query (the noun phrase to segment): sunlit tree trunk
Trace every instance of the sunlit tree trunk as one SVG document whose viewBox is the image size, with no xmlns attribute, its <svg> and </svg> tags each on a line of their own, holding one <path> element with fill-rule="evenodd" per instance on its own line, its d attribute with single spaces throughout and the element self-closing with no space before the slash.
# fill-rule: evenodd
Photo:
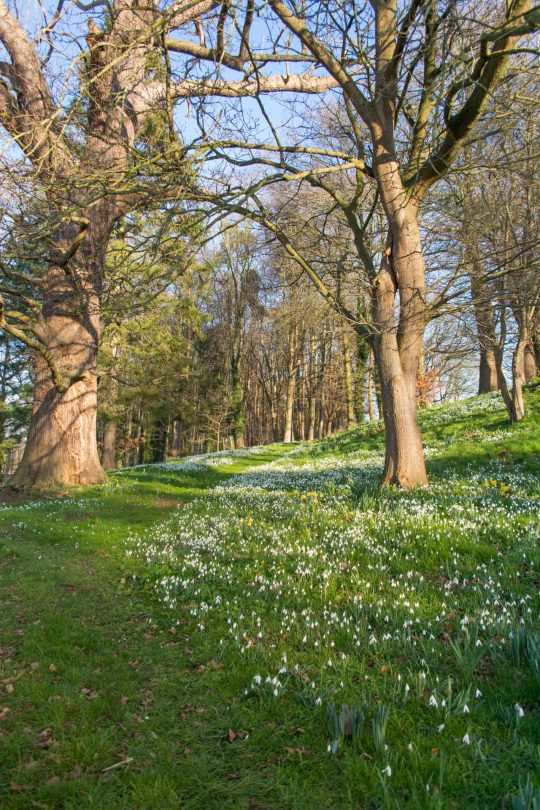
<svg viewBox="0 0 540 810">
<path fill-rule="evenodd" d="M 97 386 L 97 356 L 100 333 L 100 289 L 94 280 L 101 277 L 105 257 L 102 246 L 107 242 L 101 230 L 108 230 L 108 223 L 101 223 L 101 227 L 96 227 L 86 245 L 77 259 L 76 282 L 63 266 L 52 267 L 43 283 L 42 341 L 48 348 L 50 363 L 40 353 L 34 356 L 35 381 L 33 410 L 24 454 L 10 484 L 15 488 L 42 489 L 80 484 L 103 483 L 106 477 L 99 459 L 96 432 Z"/>
<path fill-rule="evenodd" d="M 404 191 L 392 148 L 383 132 L 374 128 L 374 141 L 376 148 L 374 167 L 389 227 L 387 246 L 379 272 L 373 286 L 373 310 L 376 333 L 374 344 L 381 388 L 382 408 L 386 431 L 386 453 L 382 484 L 387 485 L 394 484 L 405 489 L 428 484 L 422 441 L 417 419 L 416 386 L 426 321 L 425 272 L 418 220 L 418 207 Z M 399 292 L 399 320 L 395 323 L 395 304 Z"/>
</svg>

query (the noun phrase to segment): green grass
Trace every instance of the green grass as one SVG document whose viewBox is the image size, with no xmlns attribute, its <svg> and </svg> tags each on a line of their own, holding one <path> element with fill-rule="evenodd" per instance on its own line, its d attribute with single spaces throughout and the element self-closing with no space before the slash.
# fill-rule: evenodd
<svg viewBox="0 0 540 810">
<path fill-rule="evenodd" d="M 113 474 L 108 485 L 64 497 L 5 506 L 0 513 L 0 808 L 360 808 L 534 808 L 540 801 L 540 554 L 539 543 L 540 467 L 540 389 L 527 392 L 528 417 L 511 429 L 497 397 L 487 396 L 421 414 L 432 487 L 412 493 L 376 490 L 383 437 L 380 425 L 366 425 L 321 442 L 272 446 L 255 453 L 227 454 L 175 465 L 141 467 Z"/>
</svg>

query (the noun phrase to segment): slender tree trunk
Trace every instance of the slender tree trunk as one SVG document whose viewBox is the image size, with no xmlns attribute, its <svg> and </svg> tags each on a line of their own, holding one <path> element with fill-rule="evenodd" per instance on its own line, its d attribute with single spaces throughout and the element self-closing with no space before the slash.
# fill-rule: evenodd
<svg viewBox="0 0 540 810">
<path fill-rule="evenodd" d="M 105 424 L 104 428 L 102 458 L 102 465 L 104 470 L 110 470 L 116 468 L 116 451 L 117 429 L 117 423 L 115 419 L 109 419 Z"/>
<path fill-rule="evenodd" d="M 529 323 L 526 311 L 517 314 L 516 320 L 518 323 L 523 345 L 522 350 L 522 371 L 523 381 L 526 382 L 535 377 L 537 373 L 537 367 L 534 347 L 530 332 Z"/>
<path fill-rule="evenodd" d="M 375 404 L 376 400 L 375 389 L 375 360 L 373 350 L 370 348 L 369 355 L 368 382 L 368 413 L 370 421 L 374 421 L 376 417 L 375 414 Z"/>
<path fill-rule="evenodd" d="M 529 339 L 525 345 L 524 354 L 524 375 L 525 381 L 529 381 L 537 375 L 538 371 L 536 357 L 533 342 Z"/>
<path fill-rule="evenodd" d="M 525 415 L 525 408 L 523 394 L 523 384 L 526 380 L 524 363 L 527 341 L 526 337 L 520 336 L 518 340 L 513 354 L 512 365 L 512 391 L 513 417 L 512 421 L 516 422 L 521 420 Z"/>
<path fill-rule="evenodd" d="M 353 380 L 350 347 L 350 341 L 348 333 L 346 331 L 343 336 L 343 354 L 344 376 L 346 400 L 347 422 L 347 427 L 351 428 L 356 425 L 355 404 Z"/>
<path fill-rule="evenodd" d="M 289 343 L 288 372 L 286 390 L 285 417 L 284 442 L 287 443 L 294 441 L 293 430 L 293 420 L 294 398 L 296 383 L 296 362 L 297 340 L 297 328 L 295 326 L 291 328 L 289 336 Z"/>
<path fill-rule="evenodd" d="M 418 206 L 404 188 L 400 176 L 393 138 L 393 114 L 382 99 L 379 112 L 381 123 L 374 121 L 371 132 L 375 147 L 373 167 L 388 225 L 387 245 L 372 291 L 372 305 L 378 334 L 374 343 L 381 387 L 382 407 L 386 431 L 386 454 L 382 485 L 395 484 L 405 489 L 426 485 L 427 480 L 422 441 L 417 419 L 416 386 L 426 320 L 425 271 L 418 219 Z M 399 320 L 395 325 L 395 303 L 399 291 Z"/>
<path fill-rule="evenodd" d="M 114 375 L 116 362 L 118 353 L 118 344 L 115 336 L 112 346 L 112 355 L 115 362 L 111 370 L 110 391 L 110 411 L 106 416 L 104 430 L 102 455 L 101 462 L 104 470 L 110 470 L 116 468 L 116 455 L 117 425 L 118 413 L 116 412 L 118 391 L 118 382 Z"/>
<path fill-rule="evenodd" d="M 498 347 L 495 352 L 497 366 L 498 386 L 511 423 L 518 421 L 514 406 L 514 400 L 506 379 L 503 366 L 503 351 L 502 347 Z"/>
<path fill-rule="evenodd" d="M 231 376 L 232 398 L 232 437 L 235 449 L 242 449 L 245 445 L 244 433 L 245 425 L 244 397 L 238 357 L 234 354 L 231 360 Z"/>
<path fill-rule="evenodd" d="M 480 346 L 480 353 L 479 377 L 478 394 L 488 393 L 499 389 L 498 383 L 495 353 L 492 349 Z"/>
</svg>

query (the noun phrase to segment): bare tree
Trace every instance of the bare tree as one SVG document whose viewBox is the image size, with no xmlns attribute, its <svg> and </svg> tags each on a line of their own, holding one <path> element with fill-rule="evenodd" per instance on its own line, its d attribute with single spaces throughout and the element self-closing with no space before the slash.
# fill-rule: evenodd
<svg viewBox="0 0 540 810">
<path fill-rule="evenodd" d="M 429 189 L 448 172 L 486 110 L 494 90 L 503 79 L 514 55 L 535 52 L 526 42 L 520 49 L 520 39 L 539 28 L 540 16 L 527 0 L 481 7 L 477 14 L 473 4 L 450 2 L 445 5 L 413 0 L 404 6 L 375 0 L 370 4 L 336 2 L 299 4 L 270 0 L 268 4 L 276 18 L 300 45 L 296 51 L 310 56 L 340 88 L 354 138 L 349 153 L 296 144 L 284 147 L 274 129 L 275 143 L 244 143 L 251 156 L 245 163 L 256 160 L 277 170 L 275 178 L 307 182 L 328 192 L 344 215 L 371 287 L 371 311 L 365 322 L 358 323 L 356 317 L 322 278 L 260 200 L 260 180 L 250 198 L 236 190 L 231 191 L 231 209 L 256 219 L 272 231 L 330 304 L 355 325 L 357 332 L 371 341 L 378 367 L 386 432 L 386 458 L 383 482 L 408 488 L 427 483 L 421 438 L 416 416 L 416 388 L 424 331 L 430 312 L 426 292 L 424 256 L 419 221 L 420 207 Z M 365 246 L 364 183 L 370 184 L 382 205 L 386 226 L 385 244 L 375 262 Z M 338 168 L 332 160 L 356 175 L 356 191 L 344 198 L 325 178 Z M 300 165 L 293 158 L 317 155 L 327 161 L 321 165 Z M 242 140 L 221 143 L 221 149 L 240 149 Z M 280 30 L 274 38 L 274 53 L 279 52 Z M 261 74 L 261 88 L 267 87 Z"/>
</svg>

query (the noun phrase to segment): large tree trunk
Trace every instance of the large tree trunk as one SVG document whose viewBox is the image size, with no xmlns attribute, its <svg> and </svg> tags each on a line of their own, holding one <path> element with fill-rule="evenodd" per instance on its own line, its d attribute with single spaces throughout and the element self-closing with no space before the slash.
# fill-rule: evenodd
<svg viewBox="0 0 540 810">
<path fill-rule="evenodd" d="M 96 436 L 97 380 L 95 369 L 97 347 L 87 354 L 80 379 L 69 386 L 65 392 L 59 393 L 52 381 L 49 368 L 40 355 L 35 361 L 35 381 L 33 410 L 23 457 L 11 481 L 11 486 L 17 489 L 35 489 L 42 490 L 78 484 L 98 484 L 106 482 L 106 476 L 99 459 Z M 74 360 L 76 339 L 66 347 L 66 360 Z M 77 325 L 72 324 L 74 331 L 81 333 Z M 63 334 L 59 329 L 57 336 Z"/>
<path fill-rule="evenodd" d="M 100 307 L 99 290 L 107 239 L 102 232 L 92 234 L 86 249 L 74 260 L 69 273 L 65 267 L 52 267 L 45 278 L 43 286 L 42 340 L 48 351 L 48 363 L 43 355 L 37 353 L 34 360 L 35 375 L 34 402 L 24 455 L 11 481 L 11 486 L 18 489 L 47 489 L 79 484 L 101 484 L 107 479 L 99 459 L 96 431 L 97 393 L 97 356 L 100 332 Z M 59 241 L 61 251 L 73 237 Z M 98 244 L 97 250 L 89 247 Z"/>
</svg>

